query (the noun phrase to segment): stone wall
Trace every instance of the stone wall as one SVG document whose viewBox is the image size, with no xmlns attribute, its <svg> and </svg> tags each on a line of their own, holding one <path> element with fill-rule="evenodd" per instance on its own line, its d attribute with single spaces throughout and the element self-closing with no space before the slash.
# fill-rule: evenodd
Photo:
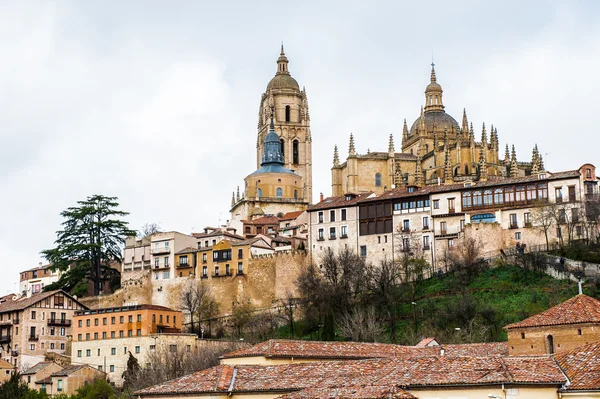
<svg viewBox="0 0 600 399">
<path fill-rule="evenodd" d="M 583 324 L 556 326 L 533 327 L 529 328 L 513 329 L 508 332 L 509 355 L 541 355 L 550 353 L 550 335 L 553 345 L 554 353 L 558 353 L 576 348 L 591 342 L 595 342 L 600 340 L 600 324 Z"/>
</svg>

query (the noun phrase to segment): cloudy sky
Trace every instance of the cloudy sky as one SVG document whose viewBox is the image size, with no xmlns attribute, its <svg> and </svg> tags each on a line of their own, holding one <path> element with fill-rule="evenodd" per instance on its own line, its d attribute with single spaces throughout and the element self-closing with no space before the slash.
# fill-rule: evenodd
<svg viewBox="0 0 600 399">
<path fill-rule="evenodd" d="M 394 134 L 399 148 L 404 117 L 410 125 L 418 116 L 433 54 L 438 80 L 444 90 L 445 110 L 460 120 L 463 106 L 476 127 L 484 123 L 497 125 L 501 146 L 515 143 L 519 159 L 528 159 L 537 142 L 551 171 L 579 168 L 584 161 L 599 164 L 597 145 L 598 94 L 600 90 L 600 13 L 596 2 L 512 1 L 493 2 L 470 1 L 369 1 L 236 2 L 180 1 L 32 1 L 0 1 L 0 205 L 4 212 L 0 226 L 1 267 L 5 278 L 0 281 L 0 294 L 15 289 L 19 271 L 37 266 L 40 251 L 52 246 L 61 220 L 58 212 L 95 193 L 118 197 L 132 227 L 137 229 L 146 222 L 157 222 L 165 230 L 188 232 L 227 221 L 231 193 L 255 167 L 256 128 L 260 95 L 275 72 L 280 43 L 284 41 L 291 73 L 308 92 L 313 140 L 314 195 L 330 193 L 330 170 L 334 143 L 346 158 L 349 132 L 354 132 L 358 152 L 387 149 L 388 134 Z"/>
</svg>

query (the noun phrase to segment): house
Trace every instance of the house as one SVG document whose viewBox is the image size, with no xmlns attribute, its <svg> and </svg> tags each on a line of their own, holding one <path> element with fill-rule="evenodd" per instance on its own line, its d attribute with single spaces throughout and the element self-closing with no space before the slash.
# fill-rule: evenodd
<svg viewBox="0 0 600 399">
<path fill-rule="evenodd" d="M 54 362 L 43 361 L 38 363 L 30 368 L 21 373 L 21 381 L 25 382 L 30 389 L 51 393 L 51 389 L 49 387 L 51 384 L 51 380 L 50 376 L 55 372 L 62 370 L 63 367 Z"/>
<path fill-rule="evenodd" d="M 536 355 L 560 353 L 564 351 L 568 351 L 587 344 L 600 341 L 600 301 L 583 294 L 580 294 L 547 310 L 516 323 L 505 326 L 508 334 L 509 355 Z"/>
<path fill-rule="evenodd" d="M 29 297 L 33 295 L 41 293 L 43 291 L 44 287 L 57 281 L 58 281 L 62 273 L 60 270 L 51 270 L 50 265 L 44 265 L 40 262 L 38 267 L 26 270 L 20 273 L 19 291 L 20 295 Z"/>
<path fill-rule="evenodd" d="M 48 383 L 51 387 L 51 394 L 65 394 L 70 395 L 76 393 L 76 391 L 84 386 L 92 383 L 98 379 L 106 379 L 106 374 L 91 366 L 87 365 L 71 365 L 51 374 L 50 379 L 48 379 Z"/>
<path fill-rule="evenodd" d="M 22 370 L 45 360 L 45 353 L 50 352 L 61 354 L 66 354 L 72 326 L 71 322 L 75 312 L 88 308 L 63 290 L 56 290 L 41 293 L 28 297 L 13 297 L 0 303 L 0 346 L 2 350 L 2 358 Z"/>
<path fill-rule="evenodd" d="M 2 359 L 0 359 L 0 383 L 1 383 L 10 379 L 11 375 L 15 373 L 17 368 L 8 362 Z"/>
</svg>

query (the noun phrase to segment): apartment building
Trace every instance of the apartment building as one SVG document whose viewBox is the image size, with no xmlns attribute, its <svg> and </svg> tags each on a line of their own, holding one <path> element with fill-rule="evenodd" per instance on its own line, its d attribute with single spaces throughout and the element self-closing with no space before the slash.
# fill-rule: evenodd
<svg viewBox="0 0 600 399">
<path fill-rule="evenodd" d="M 192 235 L 197 241 L 197 248 L 203 248 L 210 247 L 223 240 L 236 241 L 240 241 L 245 238 L 237 234 L 237 230 L 232 227 L 212 227 L 208 226 L 204 228 L 202 233 L 192 233 Z"/>
<path fill-rule="evenodd" d="M 58 281 L 62 273 L 60 270 L 56 270 L 52 271 L 49 264 L 44 266 L 40 261 L 39 266 L 22 272 L 20 274 L 19 291 L 20 295 L 29 297 L 35 294 L 42 292 L 45 286 Z"/>
<path fill-rule="evenodd" d="M 208 247 L 196 248 L 190 247 L 176 253 L 176 266 L 180 277 L 193 275 L 205 279 L 218 279 L 236 276 L 240 276 L 248 273 L 250 266 L 250 261 L 253 256 L 260 255 L 271 254 L 275 252 L 273 248 L 262 238 L 258 237 L 240 241 L 222 240 L 213 246 Z"/>
<path fill-rule="evenodd" d="M 175 276 L 175 253 L 187 247 L 193 246 L 197 246 L 197 238 L 193 236 L 172 231 L 170 232 L 158 232 L 139 240 L 134 237 L 127 237 L 125 247 L 123 253 L 123 272 L 142 270 L 151 270 L 153 275 L 153 279 L 169 279 Z"/>
<path fill-rule="evenodd" d="M 118 384 L 122 383 L 121 375 L 125 371 L 130 351 L 136 357 L 141 365 L 145 365 L 145 359 L 151 351 L 156 350 L 157 345 L 172 348 L 172 345 L 194 345 L 196 336 L 192 334 L 181 334 L 181 330 L 183 319 L 182 313 L 162 306 L 152 305 L 136 305 L 120 307 L 96 309 L 77 312 L 74 318 L 73 340 L 71 355 L 72 364 L 86 364 L 107 373 L 111 381 Z"/>
<path fill-rule="evenodd" d="M 387 191 L 377 196 L 372 194 L 348 195 L 324 199 L 309 208 L 310 232 L 310 247 L 314 262 L 318 262 L 323 250 L 329 248 L 335 251 L 342 246 L 350 246 L 358 254 L 370 262 L 377 263 L 385 259 L 396 260 L 405 253 L 420 252 L 436 270 L 443 270 L 446 266 L 447 252 L 453 250 L 465 236 L 471 237 L 480 243 L 482 253 L 492 255 L 503 249 L 514 247 L 518 244 L 528 246 L 545 245 L 547 237 L 549 243 L 598 234 L 598 215 L 592 215 L 595 206 L 590 206 L 592 201 L 598 202 L 598 179 L 593 165 L 587 164 L 576 170 L 553 173 L 543 172 L 521 177 L 442 185 L 426 186 L 421 188 L 409 187 Z M 547 223 L 552 223 L 544 234 L 539 215 L 544 207 L 551 208 L 554 215 Z M 341 220 L 340 209 L 344 208 L 353 210 L 345 215 L 358 213 L 353 220 Z M 338 232 L 352 240 L 338 240 Z"/>
<path fill-rule="evenodd" d="M 41 293 L 30 297 L 11 298 L 0 303 L 0 339 L 1 357 L 21 370 L 26 369 L 44 360 L 46 352 L 54 352 L 60 354 L 68 354 L 69 338 L 72 334 L 72 321 L 74 313 L 88 308 L 62 290 Z"/>
</svg>

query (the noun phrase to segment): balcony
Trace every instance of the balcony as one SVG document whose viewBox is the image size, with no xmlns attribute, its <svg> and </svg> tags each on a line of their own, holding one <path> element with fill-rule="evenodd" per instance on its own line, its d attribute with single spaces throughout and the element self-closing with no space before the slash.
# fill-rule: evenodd
<svg viewBox="0 0 600 399">
<path fill-rule="evenodd" d="M 0 326 L 9 326 L 13 324 L 12 320 L 4 320 L 0 321 Z"/>
<path fill-rule="evenodd" d="M 401 229 L 401 232 L 404 233 L 410 233 L 411 231 L 409 227 L 405 227 Z"/>
<path fill-rule="evenodd" d="M 424 225 L 422 229 L 423 230 L 429 230 L 429 225 Z"/>
<path fill-rule="evenodd" d="M 509 229 L 518 229 L 518 224 L 514 223 L 510 223 L 509 225 Z"/>
<path fill-rule="evenodd" d="M 340 238 L 343 239 L 348 238 L 348 235 L 346 234 L 341 234 Z"/>
<path fill-rule="evenodd" d="M 176 262 L 176 267 L 179 268 L 188 268 L 192 267 L 192 264 L 188 262 L 178 262 L 177 264 Z"/>
<path fill-rule="evenodd" d="M 334 235 L 330 235 L 329 238 L 329 240 L 335 240 L 336 238 L 336 236 Z"/>
<path fill-rule="evenodd" d="M 155 264 L 153 267 L 153 269 L 170 269 L 170 265 L 169 264 L 157 265 Z"/>
<path fill-rule="evenodd" d="M 423 245 L 423 250 L 430 250 L 431 249 L 429 245 L 425 245 L 424 247 Z"/>
<path fill-rule="evenodd" d="M 71 325 L 71 321 L 70 319 L 56 318 L 52 318 L 48 320 L 47 325 L 50 326 L 61 326 L 70 327 Z"/>
<path fill-rule="evenodd" d="M 28 338 L 29 341 L 38 341 L 39 339 L 39 335 L 30 335 Z"/>
<path fill-rule="evenodd" d="M 237 275 L 244 275 L 244 271 L 242 270 L 238 270 L 237 273 Z"/>
<path fill-rule="evenodd" d="M 11 336 L 9 335 L 3 335 L 1 336 L 0 337 L 0 344 L 9 343 L 11 342 Z"/>
<path fill-rule="evenodd" d="M 170 252 L 170 247 L 168 246 L 162 246 L 160 247 L 156 247 L 151 249 L 151 251 L 152 255 L 165 254 L 169 254 Z"/>
<path fill-rule="evenodd" d="M 319 237 L 318 236 L 317 241 L 324 241 L 325 240 L 324 237 Z"/>
<path fill-rule="evenodd" d="M 532 223 L 530 222 L 525 222 L 524 225 L 524 227 L 529 228 L 533 227 L 532 226 Z"/>
<path fill-rule="evenodd" d="M 452 214 L 456 213 L 456 210 L 453 206 L 451 209 L 450 207 L 448 213 Z"/>
</svg>

